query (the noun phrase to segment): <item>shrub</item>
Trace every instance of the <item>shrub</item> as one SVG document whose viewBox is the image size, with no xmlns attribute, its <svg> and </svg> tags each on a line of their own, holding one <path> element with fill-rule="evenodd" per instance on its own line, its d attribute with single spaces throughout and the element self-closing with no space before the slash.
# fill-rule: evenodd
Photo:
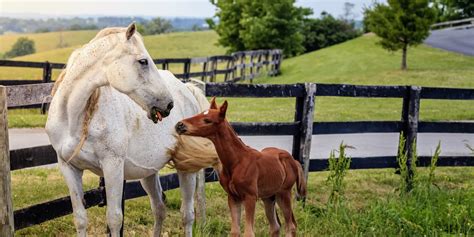
<svg viewBox="0 0 474 237">
<path fill-rule="evenodd" d="M 356 30 L 351 22 L 341 19 L 337 19 L 329 14 L 322 13 L 320 19 L 306 19 L 305 24 L 303 30 L 303 34 L 305 38 L 304 42 L 305 52 L 309 52 L 340 43 L 357 37 L 361 35 L 360 31 Z"/>
<path fill-rule="evenodd" d="M 25 37 L 20 37 L 15 43 L 12 47 L 12 49 L 5 54 L 6 59 L 7 58 L 11 58 L 25 55 L 32 54 L 36 52 L 35 48 L 35 44 L 34 41 L 29 39 Z"/>
<path fill-rule="evenodd" d="M 344 197 L 344 187 L 345 189 L 344 179 L 350 166 L 351 158 L 346 156 L 345 149 L 348 148 L 353 148 L 345 144 L 341 143 L 339 147 L 339 154 L 336 159 L 335 150 L 331 151 L 329 159 L 328 158 L 329 164 L 329 175 L 326 182 L 330 185 L 331 191 L 329 198 L 329 205 L 333 204 L 335 205 L 340 204 Z"/>
</svg>

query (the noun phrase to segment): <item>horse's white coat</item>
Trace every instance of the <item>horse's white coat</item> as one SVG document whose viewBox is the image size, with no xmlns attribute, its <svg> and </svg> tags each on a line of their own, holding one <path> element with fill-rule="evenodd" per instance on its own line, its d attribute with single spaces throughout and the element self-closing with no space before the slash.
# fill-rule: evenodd
<svg viewBox="0 0 474 237">
<path fill-rule="evenodd" d="M 98 36 L 89 43 L 73 53 L 68 61 L 65 76 L 51 102 L 46 128 L 50 141 L 58 155 L 58 163 L 69 188 L 78 236 L 86 236 L 87 218 L 83 202 L 82 171 L 87 169 L 105 178 L 107 194 L 107 223 L 113 236 L 118 236 L 123 216 L 121 211 L 122 179 L 140 179 L 143 187 L 149 195 L 155 220 L 154 235 L 158 236 L 165 216 L 160 183 L 157 173 L 169 160 L 166 149 L 173 147 L 176 140 L 173 135 L 175 123 L 200 111 L 200 107 L 196 99 L 187 88 L 168 71 L 158 70 L 145 48 L 140 36 L 135 33 L 127 41 L 125 29 L 104 29 L 118 32 Z M 182 210 L 186 236 L 191 236 L 192 226 L 194 218 L 193 199 L 195 184 L 195 174 L 179 174 L 182 197 Z M 67 163 L 80 139 L 86 104 L 89 98 L 96 89 L 100 90 L 98 105 L 90 123 L 87 139 L 78 155 Z M 155 106 L 163 112 L 171 101 L 175 104 L 168 117 L 155 124 L 148 118 L 151 107 Z M 148 59 L 148 65 L 142 65 L 137 61 L 141 59 Z M 127 31 L 134 31 L 132 24 Z"/>
</svg>

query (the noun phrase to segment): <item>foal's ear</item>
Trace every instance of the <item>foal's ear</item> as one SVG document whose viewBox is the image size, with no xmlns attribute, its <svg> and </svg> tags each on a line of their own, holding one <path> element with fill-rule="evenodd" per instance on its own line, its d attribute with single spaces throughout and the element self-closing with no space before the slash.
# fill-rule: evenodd
<svg viewBox="0 0 474 237">
<path fill-rule="evenodd" d="M 219 110 L 220 110 L 220 114 L 219 112 L 220 118 L 224 119 L 226 115 L 226 109 L 227 111 L 228 103 L 226 99 L 223 104 L 221 106 Z"/>
<path fill-rule="evenodd" d="M 216 97 L 213 97 L 211 100 L 210 105 L 210 109 L 217 109 L 217 105 L 215 101 L 216 99 Z"/>
<path fill-rule="evenodd" d="M 131 40 L 130 39 L 136 31 L 136 27 L 135 22 L 132 22 L 128 27 L 126 32 L 126 36 L 127 40 Z"/>
</svg>

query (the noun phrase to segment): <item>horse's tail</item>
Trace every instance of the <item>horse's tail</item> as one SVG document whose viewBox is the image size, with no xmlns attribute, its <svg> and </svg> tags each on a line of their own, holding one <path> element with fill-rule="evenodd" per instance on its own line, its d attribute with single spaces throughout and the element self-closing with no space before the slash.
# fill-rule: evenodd
<svg viewBox="0 0 474 237">
<path fill-rule="evenodd" d="M 169 149 L 168 152 L 171 158 L 169 165 L 174 168 L 180 171 L 192 173 L 211 166 L 217 169 L 221 168 L 217 153 L 213 144 L 210 140 L 206 138 L 181 135 L 176 135 L 177 139 L 177 143 L 173 149 Z M 203 111 L 209 108 L 210 104 L 207 100 L 203 91 L 196 86 L 197 81 L 185 84 L 196 99 L 199 107 L 199 111 Z"/>
<path fill-rule="evenodd" d="M 302 167 L 298 161 L 294 160 L 293 160 L 297 169 L 297 199 L 300 200 L 305 200 L 307 192 L 307 186 L 304 173 Z"/>
</svg>

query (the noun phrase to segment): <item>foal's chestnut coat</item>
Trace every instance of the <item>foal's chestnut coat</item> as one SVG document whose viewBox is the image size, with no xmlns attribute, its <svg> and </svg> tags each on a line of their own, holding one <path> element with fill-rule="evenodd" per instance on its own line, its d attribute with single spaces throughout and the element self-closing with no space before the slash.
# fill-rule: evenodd
<svg viewBox="0 0 474 237">
<path fill-rule="evenodd" d="M 258 151 L 244 144 L 239 138 L 225 118 L 227 107 L 227 101 L 218 109 L 213 97 L 210 109 L 193 117 L 183 120 L 176 125 L 176 130 L 179 134 L 205 137 L 210 139 L 214 144 L 223 167 L 219 172 L 219 180 L 224 189 L 228 194 L 228 202 L 231 213 L 232 224 L 231 231 L 231 236 L 240 236 L 240 222 L 241 206 L 243 202 L 246 214 L 245 236 L 254 236 L 254 215 L 256 202 L 259 197 L 263 200 L 265 207 L 265 212 L 270 224 L 270 236 L 279 236 L 280 223 L 275 208 L 275 200 L 284 213 L 286 228 L 286 236 L 296 236 L 296 224 L 291 205 L 291 190 L 294 184 L 297 183 L 297 192 L 300 197 L 306 196 L 306 186 L 302 169 L 299 163 L 286 151 L 271 147 Z"/>
</svg>

